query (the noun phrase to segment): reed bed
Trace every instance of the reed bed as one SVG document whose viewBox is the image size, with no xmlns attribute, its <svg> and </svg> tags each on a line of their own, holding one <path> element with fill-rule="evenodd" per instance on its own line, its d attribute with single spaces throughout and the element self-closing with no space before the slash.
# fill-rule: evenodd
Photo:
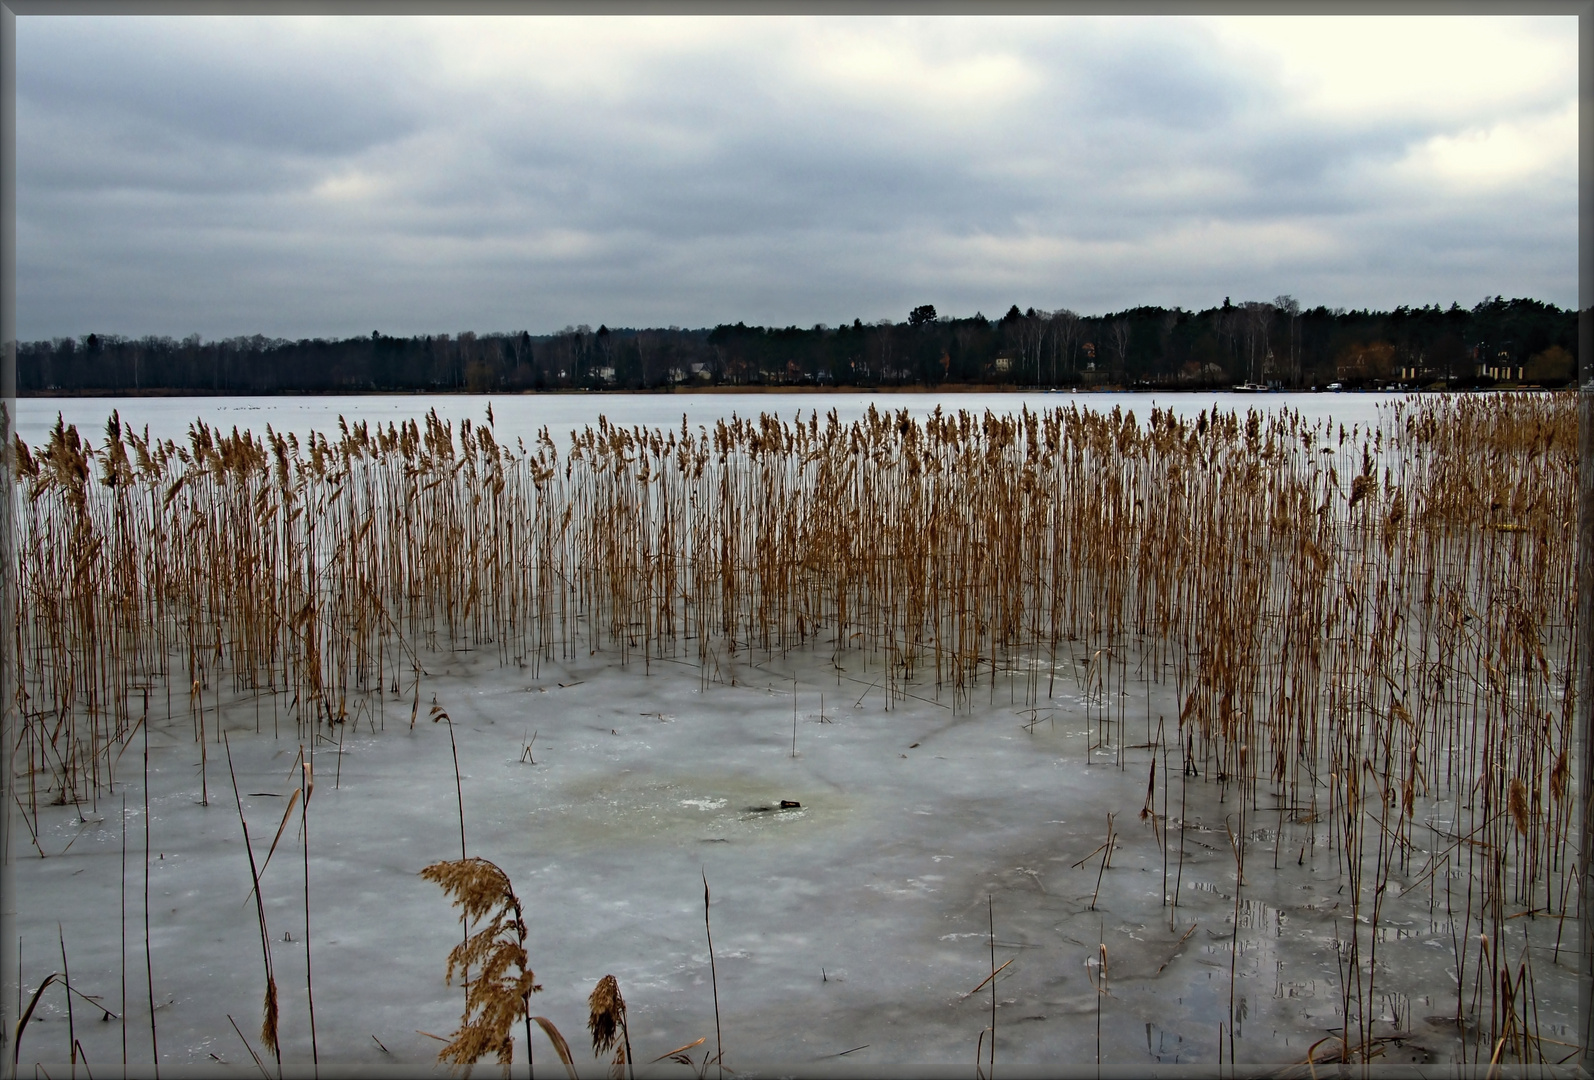
<svg viewBox="0 0 1594 1080">
<path fill-rule="evenodd" d="M 449 650 L 493 650 L 505 666 L 602 652 L 625 664 L 688 663 L 707 685 L 778 654 L 807 650 L 840 667 L 879 668 L 888 707 L 911 692 L 964 709 L 980 693 L 1038 704 L 1070 679 L 1091 696 L 1098 724 L 1123 748 L 1134 681 L 1173 693 L 1179 709 L 1144 744 L 1163 759 L 1164 807 L 1172 767 L 1236 799 L 1236 880 L 1244 879 L 1249 817 L 1273 826 L 1274 865 L 1286 833 L 1298 862 L 1332 859 L 1345 877 L 1342 1061 L 1370 1052 L 1380 921 L 1394 879 L 1452 914 L 1457 1016 L 1476 1060 L 1553 1061 L 1535 1026 L 1529 929 L 1575 948 L 1561 924 L 1576 912 L 1573 754 L 1576 408 L 1569 395 L 1415 397 L 1388 408 L 1372 431 L 1309 422 L 1296 413 L 1106 414 L 1071 408 L 1009 416 L 869 414 L 862 420 L 737 418 L 693 431 L 589 426 L 561 450 L 544 430 L 531 447 L 499 443 L 492 423 L 448 425 L 435 416 L 385 428 L 340 422 L 338 437 L 222 432 L 196 421 L 183 444 L 128 431 L 113 414 L 98 445 L 59 423 L 44 446 L 17 444 L 15 686 L 19 706 L 13 795 L 32 820 L 41 804 L 92 801 L 108 790 L 140 720 L 134 699 L 165 694 L 169 724 L 188 720 L 200 745 L 222 739 L 223 687 L 233 716 L 252 699 L 256 728 L 292 726 L 297 739 L 345 723 L 385 726 L 389 707 L 414 726 L 427 658 Z"/>
</svg>

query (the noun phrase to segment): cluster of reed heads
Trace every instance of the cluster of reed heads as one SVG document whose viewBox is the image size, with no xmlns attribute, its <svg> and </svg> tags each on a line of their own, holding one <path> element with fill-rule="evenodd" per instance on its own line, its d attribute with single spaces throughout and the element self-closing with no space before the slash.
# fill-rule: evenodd
<svg viewBox="0 0 1594 1080">
<path fill-rule="evenodd" d="M 196 739 L 219 739 L 223 683 L 235 718 L 248 702 L 304 734 L 325 725 L 381 723 L 391 698 L 415 717 L 425 657 L 443 649 L 494 650 L 503 665 L 604 652 L 624 663 L 689 662 L 707 683 L 773 654 L 807 649 L 842 665 L 880 665 L 888 707 L 911 687 L 966 710 L 982 687 L 1039 702 L 1084 655 L 1123 716 L 1131 676 L 1174 692 L 1180 710 L 1147 738 L 1194 775 L 1302 830 L 1301 863 L 1323 848 L 1341 863 L 1352 907 L 1345 967 L 1346 1042 L 1371 1023 L 1377 928 L 1390 881 L 1441 889 L 1454 912 L 1458 1015 L 1475 1027 L 1480 1055 L 1538 1061 L 1526 926 L 1560 925 L 1576 898 L 1572 746 L 1577 414 L 1570 396 L 1540 395 L 1408 398 L 1367 431 L 1305 420 L 1299 413 L 1105 414 L 1074 408 L 1012 415 L 869 413 L 863 420 L 738 418 L 695 429 L 586 428 L 561 451 L 544 429 L 532 447 L 503 445 L 487 423 L 340 424 L 338 438 L 191 427 L 185 444 L 132 433 L 113 415 L 98 446 L 58 422 L 45 446 L 17 445 L 15 687 L 21 707 L 13 790 L 24 807 L 95 798 L 133 727 L 137 694 L 164 691 L 171 719 L 191 718 Z"/>
</svg>

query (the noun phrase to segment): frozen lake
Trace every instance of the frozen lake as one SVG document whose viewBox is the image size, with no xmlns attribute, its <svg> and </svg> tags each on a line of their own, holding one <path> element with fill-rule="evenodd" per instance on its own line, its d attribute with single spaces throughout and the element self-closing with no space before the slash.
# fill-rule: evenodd
<svg viewBox="0 0 1594 1080">
<path fill-rule="evenodd" d="M 530 445 L 538 430 L 546 425 L 562 451 L 568 444 L 568 433 L 596 423 L 600 413 L 616 425 L 679 429 L 684 413 L 689 424 L 712 426 L 717 420 L 771 413 L 787 420 L 817 412 L 821 419 L 834 409 L 844 424 L 861 418 L 871 405 L 884 412 L 905 409 L 920 419 L 935 411 L 1010 414 L 1027 407 L 1032 412 L 1074 405 L 1107 413 L 1117 406 L 1144 420 L 1154 405 L 1191 418 L 1204 410 L 1295 409 L 1311 420 L 1330 417 L 1348 427 L 1375 423 L 1378 406 L 1405 395 L 1380 393 L 1300 393 L 1256 394 L 1214 393 L 833 393 L 561 394 L 525 395 L 396 395 L 128 398 L 19 398 L 17 432 L 30 446 L 44 442 L 59 415 L 97 445 L 112 410 L 119 410 L 125 425 L 140 433 L 147 424 L 152 438 L 181 440 L 196 417 L 225 432 L 235 427 L 262 435 L 267 424 L 280 433 L 292 432 L 302 438 L 312 430 L 336 436 L 339 418 L 384 425 L 422 417 L 434 408 L 443 421 L 480 420 L 491 403 L 499 440 L 512 445 L 518 436 Z"/>
<path fill-rule="evenodd" d="M 1568 764 L 1564 714 L 1564 478 L 1565 418 L 1540 399 L 1482 404 L 1484 420 L 1522 407 L 1534 450 L 1481 473 L 1515 486 L 1448 502 L 1419 470 L 1376 476 L 1367 449 L 1280 422 L 1173 431 L 1081 423 L 1050 465 L 1038 466 L 1036 425 L 982 436 L 883 424 L 766 454 L 683 447 L 586 446 L 573 472 L 460 456 L 432 429 L 425 444 L 252 464 L 213 447 L 141 472 L 133 487 L 87 483 L 104 460 L 33 471 L 25 521 L 28 770 L 17 778 L 19 972 L 24 995 L 69 965 L 76 1001 L 45 991 L 22 1038 L 22 1059 L 65 1063 L 75 1037 L 91 1065 L 150 1062 L 254 1072 L 265 980 L 248 853 L 259 863 L 284 1062 L 431 1069 L 462 1003 L 442 972 L 461 929 L 446 896 L 418 872 L 468 851 L 503 867 L 525 905 L 537 1013 L 561 1028 L 590 1072 L 586 995 L 612 973 L 630 1005 L 630 1038 L 645 1075 L 689 1077 L 718 1046 L 739 1075 L 841 1071 L 917 1062 L 965 1066 L 978 1047 L 1003 1062 L 1123 1067 L 1320 1062 L 1344 1047 L 1388 1065 L 1488 1061 L 1491 1033 L 1532 1004 L 1532 1055 L 1556 1061 L 1576 1039 L 1578 922 L 1567 914 Z M 1042 409 L 1283 409 L 1366 429 L 1389 395 L 753 395 L 23 400 L 22 436 L 38 447 L 58 411 L 97 444 L 107 415 L 183 442 L 187 424 L 337 435 L 338 421 L 481 420 L 490 400 L 500 442 L 612 423 L 674 428 L 735 416 Z M 1433 573 L 1510 632 L 1494 640 L 1459 605 L 1424 607 Z M 1478 424 L 1422 460 L 1472 479 Z M 136 609 L 125 608 L 130 569 L 152 577 Z M 713 891 L 713 960 L 704 931 L 703 879 Z M 1156 604 L 1185 605 L 1158 638 Z M 692 1070 L 666 1057 L 696 1039 Z M 1480 706 L 1482 677 L 1510 681 Z M 1536 593 L 1511 568 L 1539 565 Z M 539 1031 L 539 1068 L 558 1066 Z"/>
<path fill-rule="evenodd" d="M 706 682 L 694 665 L 654 661 L 651 673 L 581 660 L 506 671 L 491 654 L 461 652 L 433 657 L 415 730 L 406 696 L 349 725 L 339 741 L 301 742 L 271 700 L 225 710 L 243 805 L 260 861 L 297 782 L 299 751 L 315 752 L 308 869 L 318 1047 L 322 1064 L 429 1063 L 458 1020 L 460 997 L 441 977 L 460 928 L 441 890 L 416 875 L 425 864 L 459 856 L 459 819 L 447 727 L 426 720 L 432 696 L 455 720 L 468 850 L 503 866 L 528 908 L 530 958 L 543 989 L 533 1007 L 560 1027 L 586 1062 L 585 996 L 612 972 L 629 1002 L 632 1044 L 642 1062 L 716 1031 L 701 887 L 708 878 L 726 1064 L 737 1069 L 970 1061 L 993 1008 L 989 988 L 970 995 L 996 963 L 997 1063 L 1215 1064 L 1234 995 L 1235 1037 L 1221 1046 L 1244 1062 L 1295 1062 L 1342 1025 L 1344 879 L 1326 848 L 1327 825 L 1293 824 L 1265 797 L 1255 807 L 1161 759 L 1144 819 L 1156 727 L 1178 710 L 1171 689 L 1134 686 L 1120 727 L 1078 679 L 1091 657 L 1069 656 L 1053 698 L 1025 708 L 1022 679 L 996 679 L 955 715 L 923 685 L 885 707 L 880 667 L 796 651 L 730 659 Z M 229 1016 L 256 1042 L 263 973 L 239 821 L 221 747 L 209 750 L 207 807 L 201 805 L 201 763 L 179 698 L 173 725 L 158 721 L 150 739 L 151 938 L 161 1060 L 170 1064 L 250 1061 Z M 91 805 L 41 808 L 40 842 L 52 857 L 19 860 L 23 981 L 30 989 L 60 964 L 59 921 L 75 986 L 127 1019 L 130 1060 L 150 1058 L 141 919 L 143 800 L 137 742 L 119 765 L 118 792 Z M 1376 1032 L 1393 1037 L 1385 1062 L 1446 1061 L 1453 1045 L 1455 919 L 1446 913 L 1446 887 L 1413 865 L 1393 878 L 1380 929 Z M 303 861 L 292 823 L 261 881 L 281 1001 L 284 1060 L 309 1061 Z M 1576 989 L 1569 934 L 1562 965 L 1539 968 L 1537 1006 L 1545 1035 L 1566 1040 L 1575 1029 Z M 27 1029 L 23 1056 L 63 1057 L 68 1020 L 63 1002 L 48 996 Z M 92 1064 L 121 1060 L 123 1030 L 78 1001 L 76 1031 Z M 1240 897 L 1228 829 L 1244 829 L 1253 845 Z M 1547 954 L 1557 942 L 1555 919 L 1524 930 Z M 1444 829 L 1455 809 L 1434 799 L 1421 818 Z M 1110 867 L 1101 867 L 1109 813 L 1117 839 Z M 1109 966 L 1105 993 L 1097 993 L 1102 947 Z M 128 945 L 117 916 L 125 881 Z M 541 1067 L 557 1066 L 539 1032 Z M 664 1061 L 652 1075 L 691 1075 Z"/>
</svg>

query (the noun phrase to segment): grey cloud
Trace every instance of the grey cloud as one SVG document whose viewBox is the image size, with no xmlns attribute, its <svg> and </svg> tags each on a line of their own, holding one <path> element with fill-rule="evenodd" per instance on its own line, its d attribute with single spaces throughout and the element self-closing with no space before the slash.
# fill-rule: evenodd
<svg viewBox="0 0 1594 1080">
<path fill-rule="evenodd" d="M 314 172 L 303 156 L 216 142 L 141 116 L 69 111 L 31 98 L 17 102 L 19 184 L 32 197 L 100 200 L 117 191 L 138 190 L 156 198 L 166 194 L 187 197 L 211 194 L 262 194 L 305 185 Z"/>
<path fill-rule="evenodd" d="M 1205 132 L 1221 128 L 1259 95 L 1258 87 L 1224 66 L 1203 44 L 1200 34 L 1179 42 L 1157 33 L 1123 37 L 1100 33 L 1083 37 L 1045 58 L 1058 74 L 1059 89 L 1066 87 L 1070 105 L 1109 126 L 1131 121 L 1180 132 Z"/>
<path fill-rule="evenodd" d="M 338 49 L 308 47 L 286 55 L 267 47 L 255 52 L 246 40 L 174 33 L 169 23 L 135 19 L 61 19 L 45 17 L 24 20 L 18 48 L 18 108 L 91 119 L 89 145 L 103 148 L 110 159 L 79 174 L 85 186 L 97 186 L 108 165 L 146 149 L 169 153 L 217 152 L 235 147 L 273 159 L 283 155 L 333 156 L 352 153 L 413 133 L 420 124 L 417 106 L 404 100 L 405 81 L 395 72 L 385 72 L 367 56 L 349 56 Z"/>
<path fill-rule="evenodd" d="M 1399 303 L 1519 292 L 1564 303 L 1572 300 L 1575 190 L 1526 186 L 1445 199 L 1363 180 L 1436 131 L 1410 116 L 1302 124 L 1273 109 L 1270 76 L 1227 69 L 1197 35 L 1100 31 L 1013 44 L 1012 51 L 1043 76 L 1031 93 L 972 122 L 837 96 L 761 66 L 759 57 L 686 52 L 628 73 L 637 90 L 603 97 L 528 85 L 458 87 L 425 69 L 423 49 L 394 58 L 384 43 L 361 54 L 336 41 L 290 53 L 272 41 L 235 66 L 239 42 L 171 29 L 118 32 L 114 20 L 24 21 L 19 38 L 19 319 L 24 337 L 100 331 L 305 334 L 598 324 L 814 323 L 902 315 L 912 303 L 933 302 L 944 311 L 1000 313 L 1011 302 L 1101 311 L 1143 302 L 1195 304 L 1291 291 L 1307 303 Z M 1208 225 L 1217 237 L 1266 237 L 1269 227 L 1333 237 L 1332 246 L 1169 254 L 1169 236 Z M 386 186 L 379 197 L 337 203 L 310 193 L 323 178 L 357 171 Z"/>
</svg>

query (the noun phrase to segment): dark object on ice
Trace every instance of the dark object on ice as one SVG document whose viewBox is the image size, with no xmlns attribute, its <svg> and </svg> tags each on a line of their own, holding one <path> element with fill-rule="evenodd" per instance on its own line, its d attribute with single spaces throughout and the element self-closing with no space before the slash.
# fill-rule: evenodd
<svg viewBox="0 0 1594 1080">
<path fill-rule="evenodd" d="M 780 807 L 782 809 L 801 808 L 801 802 L 793 800 L 781 800 Z"/>
<path fill-rule="evenodd" d="M 774 807 L 767 805 L 753 806 L 747 807 L 747 812 L 760 813 L 772 812 L 778 809 L 782 810 L 787 809 L 801 808 L 801 803 L 794 800 L 781 800 L 778 807 Z"/>
</svg>

